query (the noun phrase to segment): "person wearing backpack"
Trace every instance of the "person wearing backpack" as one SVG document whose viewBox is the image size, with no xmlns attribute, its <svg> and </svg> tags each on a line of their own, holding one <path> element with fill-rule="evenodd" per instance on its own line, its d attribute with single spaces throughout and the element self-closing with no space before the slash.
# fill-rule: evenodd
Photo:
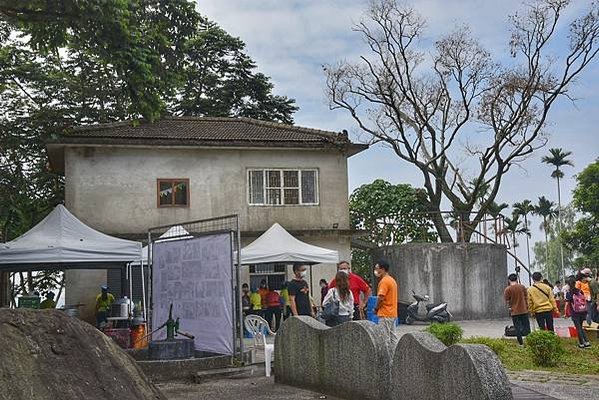
<svg viewBox="0 0 599 400">
<path fill-rule="evenodd" d="M 348 274 L 341 271 L 338 271 L 335 277 L 336 283 L 335 287 L 329 289 L 323 301 L 323 315 L 326 325 L 330 327 L 333 327 L 349 321 L 353 318 L 354 310 L 354 300 L 353 295 L 350 289 L 349 276 Z"/>
<path fill-rule="evenodd" d="M 572 277 L 568 282 L 570 289 L 566 296 L 567 307 L 569 307 L 572 320 L 577 330 L 578 339 L 579 343 L 578 348 L 589 348 L 592 347 L 582 326 L 586 318 L 588 310 L 587 309 L 587 304 L 586 297 L 583 291 L 576 287 L 576 280 Z"/>
<path fill-rule="evenodd" d="M 504 298 L 509 308 L 519 346 L 523 346 L 523 336 L 527 336 L 530 332 L 530 324 L 527 303 L 527 291 L 525 287 L 519 283 L 517 274 L 513 273 L 508 276 L 508 287 L 505 288 L 504 293 Z"/>
<path fill-rule="evenodd" d="M 541 330 L 554 331 L 554 326 L 553 313 L 558 312 L 557 305 L 552 292 L 552 288 L 542 282 L 542 274 L 539 272 L 533 272 L 532 277 L 534 284 L 527 289 L 528 299 L 528 307 L 529 311 L 535 318 Z"/>
</svg>

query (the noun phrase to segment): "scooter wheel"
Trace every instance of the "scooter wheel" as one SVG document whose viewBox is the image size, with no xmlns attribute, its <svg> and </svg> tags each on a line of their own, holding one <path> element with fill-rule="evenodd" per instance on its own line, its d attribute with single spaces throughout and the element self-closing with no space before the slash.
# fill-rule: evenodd
<svg viewBox="0 0 599 400">
<path fill-rule="evenodd" d="M 412 325 L 414 322 L 413 318 L 411 316 L 407 316 L 405 320 L 405 323 L 408 325 Z"/>
</svg>

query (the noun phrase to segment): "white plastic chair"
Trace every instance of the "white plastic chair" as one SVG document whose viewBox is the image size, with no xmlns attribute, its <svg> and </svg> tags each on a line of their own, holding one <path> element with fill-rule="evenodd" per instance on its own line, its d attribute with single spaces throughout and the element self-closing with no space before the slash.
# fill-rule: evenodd
<svg viewBox="0 0 599 400">
<path fill-rule="evenodd" d="M 269 335 L 276 335 L 270 328 L 270 327 L 266 320 L 259 316 L 255 315 L 249 315 L 245 317 L 244 323 L 245 327 L 252 335 L 254 339 L 254 344 L 256 348 L 264 348 L 265 364 L 266 376 L 271 377 L 271 368 L 272 356 L 274 352 L 274 344 L 267 344 L 265 332 Z"/>
</svg>

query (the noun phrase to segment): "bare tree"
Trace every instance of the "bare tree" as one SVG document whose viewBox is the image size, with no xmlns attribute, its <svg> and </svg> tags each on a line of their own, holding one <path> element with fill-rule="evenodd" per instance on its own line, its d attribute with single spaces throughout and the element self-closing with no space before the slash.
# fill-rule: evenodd
<svg viewBox="0 0 599 400">
<path fill-rule="evenodd" d="M 549 110 L 558 98 L 568 95 L 570 85 L 597 55 L 599 31 L 599 4 L 594 0 L 587 13 L 570 23 L 569 48 L 565 57 L 550 57 L 548 48 L 556 35 L 557 25 L 569 0 L 542 0 L 526 6 L 525 12 L 511 17 L 512 25 L 510 47 L 516 66 L 502 66 L 471 34 L 468 28 L 460 28 L 436 41 L 432 55 L 420 48 L 426 23 L 413 9 L 403 7 L 394 0 L 378 0 L 371 3 L 365 19 L 353 27 L 364 39 L 370 51 L 356 63 L 345 62 L 325 67 L 327 78 L 327 92 L 332 109 L 344 109 L 348 111 L 371 143 L 383 143 L 389 146 L 399 158 L 412 164 L 421 171 L 429 198 L 428 208 L 434 215 L 435 227 L 442 241 L 449 242 L 453 240 L 439 211 L 443 199 L 447 199 L 466 227 L 463 237 L 467 241 L 497 195 L 504 176 L 510 169 L 546 143 L 546 127 Z M 487 187 L 483 202 L 480 197 Z"/>
</svg>

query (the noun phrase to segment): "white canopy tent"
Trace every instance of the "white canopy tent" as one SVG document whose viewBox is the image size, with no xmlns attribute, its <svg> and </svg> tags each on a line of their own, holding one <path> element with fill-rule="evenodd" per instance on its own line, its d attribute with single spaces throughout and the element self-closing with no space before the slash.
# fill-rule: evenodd
<svg viewBox="0 0 599 400">
<path fill-rule="evenodd" d="M 308 244 L 301 241 L 290 234 L 278 223 L 274 223 L 268 230 L 255 240 L 241 250 L 241 265 L 248 265 L 274 263 L 302 263 L 306 264 L 335 263 L 339 262 L 339 256 L 337 251 L 324 248 Z"/>
<path fill-rule="evenodd" d="M 178 225 L 170 228 L 163 234 L 157 239 L 156 239 L 154 243 L 176 240 L 193 238 L 193 236 L 189 234 L 189 232 L 180 225 Z M 141 261 L 143 265 L 148 265 L 148 261 L 149 259 L 148 255 L 149 251 L 149 246 L 142 247 L 142 256 Z M 133 265 L 140 265 L 140 262 L 137 260 L 131 263 Z"/>
<path fill-rule="evenodd" d="M 141 243 L 117 238 L 104 234 L 89 227 L 79 220 L 62 205 L 59 205 L 39 223 L 23 235 L 12 241 L 0 244 L 0 271 L 48 270 L 57 269 L 95 269 L 122 268 L 132 261 L 141 259 Z"/>
</svg>

